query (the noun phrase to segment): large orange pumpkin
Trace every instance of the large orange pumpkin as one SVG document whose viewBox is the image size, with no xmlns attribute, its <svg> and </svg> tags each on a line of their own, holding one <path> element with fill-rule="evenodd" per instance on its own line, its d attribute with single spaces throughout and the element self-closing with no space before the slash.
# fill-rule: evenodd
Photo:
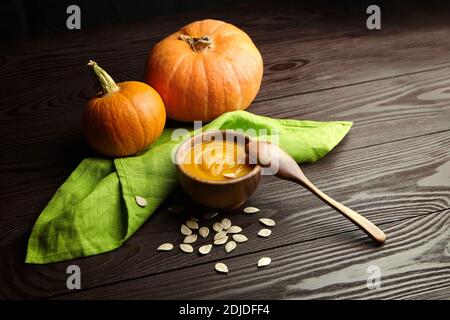
<svg viewBox="0 0 450 320">
<path fill-rule="evenodd" d="M 189 121 L 198 120 L 209 121 L 228 111 L 246 109 L 254 99 L 259 90 L 263 73 L 263 62 L 260 53 L 248 35 L 237 27 L 222 21 L 214 20 L 204 20 L 190 23 L 177 32 L 167 37 L 153 47 L 147 59 L 145 78 L 146 82 L 157 90 L 163 99 L 168 117 L 180 121 Z"/>
<path fill-rule="evenodd" d="M 104 90 L 89 101 L 83 115 L 83 126 L 84 134 L 89 144 L 98 152 L 111 157 L 120 157 L 133 155 L 143 150 L 160 136 L 164 128 L 166 117 L 164 105 L 160 96 L 155 90 L 145 83 L 134 81 L 128 81 L 116 84 L 108 74 L 94 62 L 90 61 L 87 65 L 93 70 Z"/>
</svg>

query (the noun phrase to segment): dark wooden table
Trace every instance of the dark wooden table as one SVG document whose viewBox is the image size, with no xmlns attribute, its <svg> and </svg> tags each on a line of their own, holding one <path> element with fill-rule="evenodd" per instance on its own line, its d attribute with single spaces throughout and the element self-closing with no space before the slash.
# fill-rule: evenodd
<svg viewBox="0 0 450 320">
<path fill-rule="evenodd" d="M 93 298 L 222 299 L 397 298 L 450 299 L 450 21 L 446 11 L 383 13 L 382 30 L 371 31 L 366 28 L 364 8 L 352 13 L 333 10 L 306 9 L 299 6 L 246 6 L 163 17 L 132 24 L 59 34 L 35 40 L 1 44 L 0 52 L 0 297 L 12 299 L 27 298 Z M 92 154 L 81 136 L 80 115 L 87 101 L 98 88 L 85 66 L 87 59 L 95 59 L 119 81 L 143 79 L 143 66 L 148 50 L 161 39 L 191 21 L 209 17 L 226 20 L 245 30 L 259 47 L 265 62 L 265 73 L 261 91 L 248 111 L 277 118 L 354 121 L 354 127 L 338 147 L 317 163 L 303 166 L 306 175 L 327 193 L 370 219 L 385 230 L 389 237 L 385 246 L 377 247 L 357 228 L 306 191 L 288 182 L 267 177 L 247 204 L 261 208 L 258 217 L 271 217 L 278 222 L 271 237 L 261 240 L 254 235 L 260 227 L 257 219 L 238 210 L 230 214 L 230 220 L 243 227 L 250 240 L 228 255 L 219 249 L 204 257 L 183 254 L 176 250 L 162 254 L 155 251 L 161 242 L 182 240 L 178 230 L 181 222 L 193 212 L 177 215 L 166 210 L 175 200 L 167 200 L 123 247 L 106 254 L 48 265 L 25 265 L 26 240 L 35 221 L 56 190 L 82 159 Z M 66 287 L 66 267 L 72 264 L 80 265 L 82 273 L 82 290 L 69 291 Z M 370 290 L 366 287 L 372 266 L 379 267 L 382 287 Z M 214 273 L 214 263 L 223 260 L 231 270 L 227 276 Z M 273 261 L 270 267 L 258 270 L 255 264 L 260 256 L 270 256 Z"/>
</svg>

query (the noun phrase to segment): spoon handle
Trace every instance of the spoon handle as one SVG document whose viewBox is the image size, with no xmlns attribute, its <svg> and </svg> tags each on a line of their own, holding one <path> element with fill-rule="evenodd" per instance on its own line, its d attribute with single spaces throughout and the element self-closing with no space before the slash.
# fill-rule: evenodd
<svg viewBox="0 0 450 320">
<path fill-rule="evenodd" d="M 368 235 L 370 237 L 377 242 L 381 244 L 385 242 L 386 238 L 385 233 L 374 224 L 370 221 L 361 215 L 330 197 L 324 193 L 305 177 L 300 178 L 297 182 L 310 191 L 320 199 L 352 222 Z"/>
</svg>

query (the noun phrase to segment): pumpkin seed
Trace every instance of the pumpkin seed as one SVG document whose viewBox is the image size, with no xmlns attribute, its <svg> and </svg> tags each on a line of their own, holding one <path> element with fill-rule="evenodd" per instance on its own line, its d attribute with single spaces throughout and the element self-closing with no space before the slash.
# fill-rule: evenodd
<svg viewBox="0 0 450 320">
<path fill-rule="evenodd" d="M 188 228 L 193 229 L 199 229 L 199 226 L 197 222 L 192 220 L 187 220 L 189 221 L 185 221 L 187 222 L 185 223 Z"/>
<path fill-rule="evenodd" d="M 215 222 L 212 227 L 214 231 L 219 232 L 221 232 L 223 229 L 223 227 L 221 223 L 219 222 Z"/>
<path fill-rule="evenodd" d="M 240 234 L 233 234 L 232 236 L 233 240 L 239 243 L 245 242 L 249 239 L 244 235 Z"/>
<path fill-rule="evenodd" d="M 210 220 L 215 217 L 220 213 L 216 212 L 213 212 L 211 213 L 205 213 L 202 215 L 203 219 L 208 220 Z"/>
<path fill-rule="evenodd" d="M 201 227 L 199 230 L 199 234 L 204 238 L 206 238 L 209 234 L 209 228 L 205 227 Z"/>
<path fill-rule="evenodd" d="M 217 235 L 214 236 L 214 240 L 217 240 L 223 238 L 227 235 L 227 231 L 221 231 L 215 234 Z"/>
<path fill-rule="evenodd" d="M 184 209 L 184 207 L 179 205 L 176 205 L 169 207 L 168 210 L 169 211 L 173 213 L 179 213 L 183 211 Z"/>
<path fill-rule="evenodd" d="M 221 245 L 225 244 L 228 240 L 228 236 L 225 236 L 225 237 L 218 239 L 214 241 L 214 245 Z"/>
<path fill-rule="evenodd" d="M 271 264 L 271 258 L 269 257 L 263 257 L 259 259 L 257 265 L 259 266 L 257 267 L 262 267 L 267 266 Z"/>
<path fill-rule="evenodd" d="M 271 235 L 272 231 L 269 229 L 262 229 L 258 232 L 258 236 L 263 237 L 269 237 Z"/>
<path fill-rule="evenodd" d="M 197 234 L 192 234 L 187 236 L 186 236 L 183 241 L 183 243 L 185 243 L 189 244 L 193 243 L 197 241 Z"/>
<path fill-rule="evenodd" d="M 260 211 L 261 210 L 255 207 L 247 207 L 243 209 L 244 213 L 251 214 L 256 213 Z"/>
<path fill-rule="evenodd" d="M 192 220 L 196 222 L 200 221 L 199 220 L 197 217 L 193 216 L 192 217 L 191 215 L 190 220 Z"/>
<path fill-rule="evenodd" d="M 263 224 L 267 226 L 271 226 L 269 227 L 275 226 L 275 221 L 271 219 L 266 218 L 262 218 L 258 220 Z"/>
<path fill-rule="evenodd" d="M 216 263 L 215 265 L 215 269 L 217 272 L 224 273 L 228 273 L 228 267 L 223 263 Z"/>
<path fill-rule="evenodd" d="M 236 248 L 236 242 L 234 241 L 229 241 L 225 246 L 225 251 L 228 253 L 232 251 Z"/>
<path fill-rule="evenodd" d="M 159 251 L 168 251 L 172 250 L 174 246 L 172 245 L 174 244 L 168 243 L 164 243 L 160 245 L 157 249 Z"/>
<path fill-rule="evenodd" d="M 233 226 L 229 227 L 226 231 L 228 232 L 226 233 L 235 234 L 240 233 L 242 230 L 242 228 L 238 226 Z"/>
<path fill-rule="evenodd" d="M 234 173 L 224 173 L 223 176 L 230 179 L 235 178 L 236 174 Z"/>
<path fill-rule="evenodd" d="M 144 198 L 139 196 L 135 196 L 135 200 L 138 206 L 142 207 L 146 207 L 147 203 L 147 200 Z"/>
<path fill-rule="evenodd" d="M 180 248 L 183 252 L 188 253 L 192 253 L 193 251 L 193 247 L 189 244 L 188 244 L 182 243 L 184 244 L 180 244 Z"/>
<path fill-rule="evenodd" d="M 186 236 L 188 236 L 192 234 L 192 230 L 187 227 L 186 225 L 182 224 L 181 227 L 180 231 L 182 232 L 180 233 Z"/>
<path fill-rule="evenodd" d="M 230 226 L 231 228 L 231 220 L 227 218 L 224 218 L 221 222 L 222 225 L 224 230 L 227 230 Z"/>
<path fill-rule="evenodd" d="M 211 250 L 212 249 L 212 245 L 210 244 L 202 246 L 199 249 L 199 253 L 203 255 L 204 255 L 208 254 Z"/>
</svg>

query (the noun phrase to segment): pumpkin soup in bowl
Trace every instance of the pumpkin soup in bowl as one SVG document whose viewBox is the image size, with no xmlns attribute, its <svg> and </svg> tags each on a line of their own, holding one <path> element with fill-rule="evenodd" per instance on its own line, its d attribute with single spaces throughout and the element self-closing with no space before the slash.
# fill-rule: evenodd
<svg viewBox="0 0 450 320">
<path fill-rule="evenodd" d="M 206 180 L 225 181 L 244 176 L 251 172 L 254 167 L 246 163 L 246 155 L 244 147 L 235 142 L 229 141 L 206 141 L 195 145 L 186 152 L 182 165 L 184 170 L 193 176 Z"/>
<path fill-rule="evenodd" d="M 175 158 L 180 184 L 187 194 L 197 202 L 207 207 L 221 209 L 233 209 L 243 204 L 256 189 L 260 181 L 261 168 L 256 164 L 250 164 L 244 147 L 250 141 L 248 136 L 232 130 L 213 130 L 203 132 L 184 141 L 177 149 Z"/>
</svg>

